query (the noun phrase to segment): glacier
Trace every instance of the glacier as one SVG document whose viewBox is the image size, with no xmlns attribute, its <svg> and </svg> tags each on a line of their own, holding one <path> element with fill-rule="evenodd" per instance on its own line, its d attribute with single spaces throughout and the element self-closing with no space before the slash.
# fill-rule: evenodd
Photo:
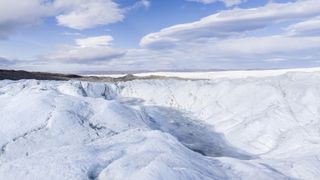
<svg viewBox="0 0 320 180">
<path fill-rule="evenodd" d="M 28 180 L 47 179 L 99 179 L 103 180 L 170 179 L 190 180 L 197 179 L 319 179 L 320 172 L 320 71 L 310 72 L 288 72 L 270 76 L 224 77 L 205 79 L 153 79 L 122 82 L 104 82 L 25 80 L 14 81 L 6 80 L 0 81 L 0 179 L 24 179 Z"/>
</svg>

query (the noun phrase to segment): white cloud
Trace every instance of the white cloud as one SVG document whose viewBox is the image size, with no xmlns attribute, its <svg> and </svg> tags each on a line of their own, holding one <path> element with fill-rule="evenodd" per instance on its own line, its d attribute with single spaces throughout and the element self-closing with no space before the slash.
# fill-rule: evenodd
<svg viewBox="0 0 320 180">
<path fill-rule="evenodd" d="M 256 8 L 246 9 L 239 9 L 239 8 L 228 10 L 203 18 L 200 20 L 192 23 L 180 24 L 160 30 L 159 32 L 149 34 L 142 38 L 140 45 L 143 47 L 149 47 L 154 48 L 170 46 L 174 45 L 174 44 L 197 40 L 204 38 L 218 37 L 219 38 L 237 34 L 239 33 L 263 28 L 273 23 L 295 19 L 300 19 L 320 15 L 320 5 L 317 0 L 306 0 L 287 3 L 270 3 L 265 6 Z"/>
<path fill-rule="evenodd" d="M 187 1 L 197 2 L 205 4 L 210 4 L 215 2 L 218 0 L 189 0 Z"/>
<path fill-rule="evenodd" d="M 305 37 L 297 36 L 273 35 L 275 36 L 251 37 L 232 37 L 220 39 L 214 38 L 204 39 L 200 41 L 191 41 L 177 44 L 174 48 L 162 49 L 138 49 L 128 50 L 126 55 L 105 64 L 105 69 L 112 67 L 121 70 L 158 70 L 169 69 L 173 70 L 190 69 L 243 69 L 262 68 L 299 67 L 303 66 L 319 65 L 320 52 L 317 50 L 320 49 L 320 37 Z"/>
<path fill-rule="evenodd" d="M 58 61 L 68 63 L 84 63 L 93 64 L 97 62 L 109 61 L 111 59 L 123 56 L 126 52 L 124 50 L 116 49 L 112 47 L 112 42 L 113 38 L 110 36 L 99 36 L 95 37 L 91 37 L 80 39 L 75 39 L 75 45 L 62 45 L 55 51 L 50 54 L 39 58 L 44 59 L 52 61 Z"/>
<path fill-rule="evenodd" d="M 41 17 L 52 15 L 53 11 L 51 8 L 49 3 L 45 0 L 25 0 L 17 2 L 18 1 L 6 0 L 1 0 L 0 3 L 0 38 L 5 38 L 11 34 L 16 28 L 36 23 L 40 20 Z"/>
<path fill-rule="evenodd" d="M 47 70 L 58 70 L 79 71 L 96 70 L 109 71 L 156 70 L 169 70 L 222 69 L 242 69 L 265 68 L 279 68 L 315 66 L 319 66 L 320 52 L 317 50 L 320 49 L 320 37 L 310 37 L 275 35 L 277 36 L 254 37 L 234 37 L 223 39 L 209 39 L 202 42 L 192 42 L 180 44 L 174 48 L 157 50 L 147 49 L 128 49 L 125 54 L 118 55 L 114 58 L 109 58 L 108 52 L 112 54 L 114 51 L 110 45 L 106 47 L 99 42 L 89 47 L 82 48 L 78 45 L 61 48 L 60 55 L 57 50 L 51 58 L 52 61 L 43 61 L 43 65 L 38 61 L 27 64 L 21 64 L 14 66 L 20 68 L 29 68 Z M 102 55 L 99 53 L 107 53 Z"/>
<path fill-rule="evenodd" d="M 290 26 L 286 29 L 289 35 L 296 36 L 311 36 L 320 35 L 320 16 L 305 21 L 294 24 Z"/>
<path fill-rule="evenodd" d="M 150 7 L 151 2 L 148 0 L 141 0 L 142 3 L 144 7 L 148 8 L 149 7 Z"/>
<path fill-rule="evenodd" d="M 168 66 L 179 69 L 188 68 L 202 69 L 223 68 L 249 68 L 262 67 L 269 68 L 275 65 L 274 67 L 288 67 L 300 64 L 314 64 L 320 57 L 318 50 L 320 47 L 320 36 L 309 37 L 305 36 L 292 36 L 292 34 L 302 34 L 308 31 L 313 33 L 317 30 L 319 24 L 318 19 L 313 17 L 320 15 L 320 4 L 315 0 L 304 0 L 287 3 L 270 3 L 262 7 L 246 9 L 241 9 L 237 8 L 220 12 L 191 23 L 181 24 L 162 29 L 158 32 L 149 34 L 142 38 L 140 42 L 141 47 L 149 50 L 144 52 L 141 57 L 135 57 L 143 60 L 147 52 L 160 57 L 154 59 L 167 62 Z M 291 36 L 278 34 L 279 35 L 262 34 L 245 32 L 259 30 L 277 23 L 284 24 L 293 20 L 303 20 L 308 18 L 314 18 L 291 26 L 286 30 L 291 32 Z"/>
<path fill-rule="evenodd" d="M 247 0 L 187 0 L 190 1 L 197 2 L 205 4 L 210 4 L 218 1 L 222 2 L 228 7 L 229 7 L 240 4 L 246 1 Z"/>
<path fill-rule="evenodd" d="M 113 40 L 112 36 L 101 36 L 75 39 L 74 45 L 61 45 L 55 51 L 32 62 L 18 65 L 14 63 L 15 67 L 25 67 L 57 69 L 98 70 L 134 70 L 181 69 L 217 69 L 262 67 L 266 68 L 279 67 L 288 67 L 300 64 L 310 65 L 318 61 L 320 57 L 320 37 L 318 33 L 319 26 L 320 4 L 316 0 L 304 0 L 288 3 L 270 3 L 263 7 L 244 9 L 236 8 L 211 15 L 195 22 L 169 27 L 143 37 L 140 43 L 142 48 L 125 50 L 114 48 L 112 44 Z M 54 5 L 54 9 L 65 15 L 71 14 L 78 11 L 77 3 L 83 2 L 83 0 L 68 1 L 58 0 Z M 261 29 L 273 24 L 285 22 L 293 22 L 302 21 L 290 26 L 282 32 L 286 34 L 271 35 L 269 29 L 262 33 Z M 77 15 L 74 22 L 65 24 L 65 26 L 73 28 L 80 28 L 72 25 L 79 21 L 81 28 L 99 26 L 96 22 L 87 23 L 87 19 Z M 40 16 L 47 16 L 47 12 L 41 12 L 29 17 L 14 19 L 32 23 L 38 21 Z M 139 1 L 139 7 L 148 7 L 148 4 L 142 5 L 143 1 Z M 9 62 L 2 59 L 3 64 Z M 49 5 L 43 5 L 45 10 Z M 24 16 L 32 12 L 25 12 Z M 5 17 L 0 15 L 0 19 Z M 255 31 L 249 33 L 246 31 Z"/>
<path fill-rule="evenodd" d="M 9 0 L 0 0 L 0 38 L 5 38 L 7 37 L 18 28 L 33 25 L 41 21 L 42 18 L 50 16 L 56 18 L 59 25 L 79 30 L 91 28 L 102 25 L 106 25 L 120 21 L 124 19 L 124 10 L 119 8 L 117 3 L 112 0 L 23 0 L 19 1 Z M 146 0 L 139 2 L 144 6 L 149 6 L 150 2 Z"/>
<path fill-rule="evenodd" d="M 320 47 L 320 37 L 297 37 L 279 36 L 251 37 L 232 38 L 222 39 L 211 39 L 201 42 L 194 42 L 179 44 L 175 48 L 155 50 L 145 49 L 134 49 L 128 50 L 125 56 L 109 61 L 104 64 L 104 70 L 110 70 L 114 69 L 121 70 L 158 70 L 169 69 L 173 70 L 190 69 L 230 69 L 241 68 L 245 69 L 258 68 L 294 67 L 300 64 L 305 65 L 320 64 L 317 62 L 320 57 L 320 52 L 317 51 Z M 112 67 L 111 69 L 107 67 Z"/>
<path fill-rule="evenodd" d="M 247 0 L 223 0 L 223 2 L 227 5 L 225 6 L 229 6 L 228 7 L 240 4 L 246 1 Z"/>
<path fill-rule="evenodd" d="M 107 47 L 112 45 L 113 37 L 111 36 L 95 36 L 97 37 L 92 37 L 81 39 L 76 39 L 76 41 L 75 41 L 78 46 L 82 48 L 91 47 Z"/>
<path fill-rule="evenodd" d="M 149 8 L 151 4 L 150 0 L 139 0 L 134 6 L 137 8 L 141 7 L 148 8 Z"/>
<path fill-rule="evenodd" d="M 65 26 L 70 28 L 77 29 L 81 30 L 95 27 L 100 25 L 104 25 L 114 23 L 122 20 L 124 17 L 123 13 L 116 3 L 111 0 L 75 0 L 71 1 L 59 0 L 55 0 L 55 7 L 64 12 L 56 17 L 59 25 Z"/>
<path fill-rule="evenodd" d="M 25 0 L 18 3 L 11 0 L 1 0 L 0 3 L 0 21 L 1 23 L 10 22 L 31 22 L 35 20 L 38 20 L 39 17 L 52 14 L 52 12 L 50 9 L 50 5 L 47 1 L 43 0 Z"/>
</svg>

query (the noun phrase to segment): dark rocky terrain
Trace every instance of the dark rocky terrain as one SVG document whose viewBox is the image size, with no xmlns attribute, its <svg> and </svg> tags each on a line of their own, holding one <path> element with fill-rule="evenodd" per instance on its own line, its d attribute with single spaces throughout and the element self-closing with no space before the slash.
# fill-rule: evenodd
<svg viewBox="0 0 320 180">
<path fill-rule="evenodd" d="M 63 81 L 70 80 L 91 81 L 109 82 L 126 81 L 139 80 L 139 79 L 143 80 L 148 79 L 168 79 L 172 78 L 179 79 L 174 77 L 151 76 L 140 77 L 129 74 L 125 76 L 116 78 L 108 77 L 88 76 L 84 76 L 73 74 L 48 73 L 44 72 L 31 72 L 19 70 L 8 70 L 0 69 L 0 80 L 17 80 L 26 79 L 47 80 L 65 80 Z"/>
<path fill-rule="evenodd" d="M 0 69 L 0 80 L 8 79 L 11 80 L 29 79 L 46 80 L 68 80 L 72 79 L 81 78 L 81 76 L 77 75 L 69 75 L 54 73 L 33 72 L 21 71 L 10 70 L 6 70 Z"/>
</svg>

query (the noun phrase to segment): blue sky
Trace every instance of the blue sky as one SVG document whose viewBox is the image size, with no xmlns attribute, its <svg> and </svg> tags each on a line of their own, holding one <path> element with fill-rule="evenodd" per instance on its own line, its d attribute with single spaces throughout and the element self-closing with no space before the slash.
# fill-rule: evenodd
<svg viewBox="0 0 320 180">
<path fill-rule="evenodd" d="M 255 69 L 305 67 L 319 66 L 320 30 L 320 5 L 318 0 L 189 0 L 75 0 L 71 1 L 59 0 L 28 0 L 22 1 L 0 0 L 0 68 L 66 72 L 99 71 L 153 70 L 214 69 Z"/>
</svg>

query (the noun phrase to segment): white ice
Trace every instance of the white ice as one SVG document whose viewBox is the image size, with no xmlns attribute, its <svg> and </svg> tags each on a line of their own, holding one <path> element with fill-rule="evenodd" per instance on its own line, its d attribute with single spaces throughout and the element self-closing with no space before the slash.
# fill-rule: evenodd
<svg viewBox="0 0 320 180">
<path fill-rule="evenodd" d="M 99 179 L 104 180 L 135 179 L 179 179 L 183 180 L 194 179 L 318 179 L 320 174 L 320 75 L 317 71 L 287 72 L 279 75 L 242 77 L 223 77 L 206 80 L 139 80 L 117 83 L 95 83 L 72 81 L 38 81 L 34 80 L 0 81 L 0 179 L 12 180 L 19 179 L 35 180 L 39 179 Z"/>
</svg>

